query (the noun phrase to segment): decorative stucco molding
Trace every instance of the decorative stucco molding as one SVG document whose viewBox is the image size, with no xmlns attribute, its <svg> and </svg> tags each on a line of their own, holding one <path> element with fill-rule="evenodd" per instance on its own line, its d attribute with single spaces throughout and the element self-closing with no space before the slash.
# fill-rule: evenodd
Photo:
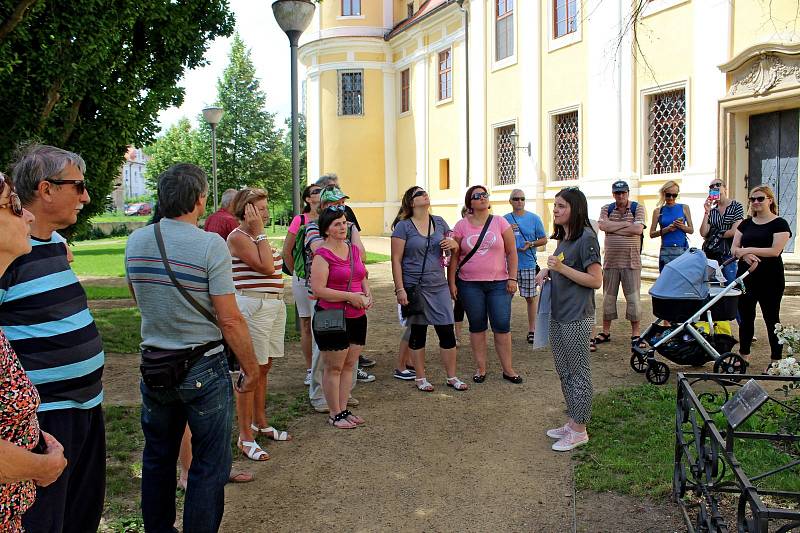
<svg viewBox="0 0 800 533">
<path fill-rule="evenodd" d="M 800 84 L 800 60 L 793 58 L 783 58 L 775 54 L 762 52 L 752 64 L 749 69 L 743 69 L 738 73 L 734 73 L 734 77 L 728 92 L 729 96 L 737 96 L 750 94 L 756 96 L 762 96 L 773 89 L 782 85 L 793 84 Z"/>
</svg>

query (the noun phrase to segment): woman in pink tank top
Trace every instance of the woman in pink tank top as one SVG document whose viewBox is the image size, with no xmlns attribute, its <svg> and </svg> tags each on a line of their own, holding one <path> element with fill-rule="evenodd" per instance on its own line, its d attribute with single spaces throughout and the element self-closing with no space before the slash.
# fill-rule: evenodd
<svg viewBox="0 0 800 533">
<path fill-rule="evenodd" d="M 320 350 L 324 368 L 322 383 L 325 399 L 330 411 L 329 424 L 341 429 L 352 429 L 364 423 L 363 419 L 346 409 L 352 383 L 354 367 L 365 345 L 367 324 L 366 311 L 372 306 L 373 301 L 359 247 L 351 245 L 347 238 L 347 222 L 343 206 L 334 205 L 323 210 L 318 221 L 320 234 L 325 240 L 323 245 L 316 249 L 311 270 L 311 287 L 314 295 L 318 300 L 315 310 L 344 309 L 346 331 L 344 335 L 314 330 L 314 338 Z"/>
</svg>

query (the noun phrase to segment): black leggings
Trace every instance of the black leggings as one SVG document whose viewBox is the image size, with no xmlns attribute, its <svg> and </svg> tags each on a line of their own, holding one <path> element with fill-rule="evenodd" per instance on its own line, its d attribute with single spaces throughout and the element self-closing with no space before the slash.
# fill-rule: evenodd
<svg viewBox="0 0 800 533">
<path fill-rule="evenodd" d="M 454 310 L 453 308 L 454 316 L 454 321 L 459 323 L 464 321 L 465 313 L 463 306 L 458 298 L 454 301 Z"/>
<path fill-rule="evenodd" d="M 766 275 L 757 271 L 744 279 L 746 293 L 738 297 L 738 308 L 741 321 L 739 328 L 740 338 L 740 352 L 745 355 L 750 353 L 751 345 L 754 333 L 754 325 L 756 314 L 756 303 L 760 306 L 768 334 L 771 352 L 771 359 L 776 360 L 781 359 L 783 346 L 778 343 L 778 339 L 774 330 L 776 325 L 780 320 L 779 316 L 780 306 L 785 286 L 783 271 L 778 275 Z"/>
<path fill-rule="evenodd" d="M 434 325 L 435 330 L 439 340 L 439 346 L 443 349 L 450 349 L 456 347 L 456 342 L 453 323 L 446 325 Z M 409 340 L 409 348 L 412 350 L 418 350 L 424 348 L 426 344 L 427 328 L 427 324 L 414 324 L 410 325 L 411 333 Z"/>
</svg>

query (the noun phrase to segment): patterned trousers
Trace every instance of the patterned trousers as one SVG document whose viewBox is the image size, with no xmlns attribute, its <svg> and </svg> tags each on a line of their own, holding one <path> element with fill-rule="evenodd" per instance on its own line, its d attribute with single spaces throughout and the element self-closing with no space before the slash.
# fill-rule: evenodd
<svg viewBox="0 0 800 533">
<path fill-rule="evenodd" d="M 549 332 L 550 341 L 556 369 L 560 379 L 569 417 L 579 424 L 587 424 L 591 416 L 592 398 L 593 390 L 592 385 L 589 346 L 589 340 L 594 322 L 594 317 L 589 317 L 574 322 L 562 323 L 551 320 Z"/>
</svg>

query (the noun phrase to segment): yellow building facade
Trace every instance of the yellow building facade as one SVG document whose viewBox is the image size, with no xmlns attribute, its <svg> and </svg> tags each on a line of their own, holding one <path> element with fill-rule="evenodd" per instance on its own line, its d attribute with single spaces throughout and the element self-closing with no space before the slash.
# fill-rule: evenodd
<svg viewBox="0 0 800 533">
<path fill-rule="evenodd" d="M 603 205 L 612 201 L 610 187 L 617 178 L 629 181 L 632 198 L 644 204 L 650 217 L 663 182 L 674 179 L 681 186 L 681 202 L 689 204 L 698 228 L 708 184 L 716 175 L 726 181 L 733 196 L 746 204 L 747 186 L 767 181 L 777 189 L 782 213 L 796 229 L 800 92 L 800 40 L 795 0 L 325 0 L 301 42 L 300 59 L 305 68 L 309 180 L 330 172 L 337 173 L 366 234 L 388 234 L 404 190 L 416 184 L 430 192 L 434 211 L 455 223 L 468 185 L 487 185 L 497 214 L 508 212 L 508 195 L 515 187 L 525 191 L 528 209 L 540 215 L 549 228 L 553 196 L 564 186 L 578 186 L 588 196 L 591 216 L 597 218 Z"/>
</svg>

